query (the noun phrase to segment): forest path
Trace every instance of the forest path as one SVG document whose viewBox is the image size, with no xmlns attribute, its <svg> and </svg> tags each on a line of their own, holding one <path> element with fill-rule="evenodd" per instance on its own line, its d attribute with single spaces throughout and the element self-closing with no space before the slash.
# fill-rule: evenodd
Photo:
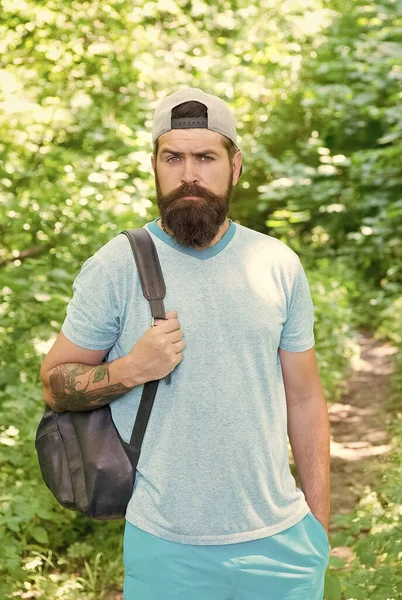
<svg viewBox="0 0 402 600">
<path fill-rule="evenodd" d="M 386 407 L 390 391 L 390 377 L 394 369 L 394 363 L 391 357 L 399 350 L 388 341 L 376 340 L 371 331 L 361 329 L 358 333 L 357 339 L 361 352 L 360 358 L 352 362 L 352 370 L 342 386 L 342 395 L 340 401 L 328 406 L 331 432 L 331 461 L 330 474 L 331 496 L 331 515 L 348 513 L 353 510 L 364 493 L 365 486 L 370 485 L 372 489 L 376 489 L 377 483 L 381 480 L 380 457 L 392 451 L 393 447 L 386 431 Z M 337 547 L 330 552 L 347 560 L 353 558 L 353 553 L 347 547 Z M 330 518 L 329 537 L 337 532 L 337 526 Z"/>
</svg>

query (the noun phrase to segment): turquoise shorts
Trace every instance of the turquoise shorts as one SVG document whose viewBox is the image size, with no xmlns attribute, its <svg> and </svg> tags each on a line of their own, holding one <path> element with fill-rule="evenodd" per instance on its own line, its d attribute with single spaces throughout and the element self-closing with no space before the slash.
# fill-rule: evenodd
<svg viewBox="0 0 402 600">
<path fill-rule="evenodd" d="M 125 571 L 123 600 L 323 600 L 324 578 L 329 559 L 330 547 L 325 529 L 310 511 L 301 521 L 289 528 L 271 536 L 256 540 L 226 545 L 189 545 L 168 541 L 144 531 L 126 521 L 124 536 L 124 567 Z"/>
</svg>

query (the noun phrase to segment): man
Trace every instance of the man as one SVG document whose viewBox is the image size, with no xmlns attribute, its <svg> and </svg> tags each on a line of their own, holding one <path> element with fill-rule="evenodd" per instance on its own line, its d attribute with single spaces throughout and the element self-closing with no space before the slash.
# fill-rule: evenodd
<svg viewBox="0 0 402 600">
<path fill-rule="evenodd" d="M 242 155 L 236 144 L 236 125 L 231 111 L 222 100 L 197 88 L 183 88 L 163 100 L 155 110 L 152 133 L 154 152 L 152 159 L 160 217 L 145 225 L 156 246 L 166 285 L 165 305 L 172 308 L 165 321 L 158 320 L 155 329 L 149 327 L 149 307 L 141 289 L 130 245 L 124 234 L 113 238 L 85 262 L 73 285 L 73 295 L 60 336 L 41 368 L 45 399 L 57 410 L 91 409 L 111 401 L 112 416 L 123 438 L 129 440 L 145 382 L 172 373 L 170 386 L 160 382 L 142 446 L 132 498 L 127 508 L 124 538 L 124 600 L 321 600 L 329 554 L 329 423 L 325 399 L 318 372 L 314 348 L 314 312 L 307 279 L 297 254 L 281 241 L 235 223 L 227 217 L 231 192 L 242 171 Z M 287 433 L 304 490 L 297 488 L 289 467 Z M 107 353 L 107 366 L 98 367 Z"/>
</svg>

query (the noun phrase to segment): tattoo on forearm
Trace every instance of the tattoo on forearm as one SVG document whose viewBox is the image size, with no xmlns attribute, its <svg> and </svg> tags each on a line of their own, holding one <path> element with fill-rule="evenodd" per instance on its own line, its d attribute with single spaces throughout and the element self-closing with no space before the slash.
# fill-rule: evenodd
<svg viewBox="0 0 402 600">
<path fill-rule="evenodd" d="M 51 394 L 54 400 L 54 408 L 56 411 L 81 410 L 90 410 L 97 408 L 106 404 L 127 392 L 129 388 L 120 383 L 98 388 L 90 391 L 86 391 L 90 383 L 94 383 L 102 381 L 107 377 L 107 384 L 109 381 L 109 365 L 105 364 L 99 365 L 94 367 L 77 363 L 59 364 L 54 370 L 49 379 Z M 83 389 L 76 389 L 78 385 L 83 383 L 87 379 L 87 383 Z"/>
</svg>

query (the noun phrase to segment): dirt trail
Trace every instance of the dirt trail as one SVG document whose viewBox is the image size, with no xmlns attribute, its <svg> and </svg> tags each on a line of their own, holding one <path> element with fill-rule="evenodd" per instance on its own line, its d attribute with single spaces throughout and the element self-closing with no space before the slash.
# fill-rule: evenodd
<svg viewBox="0 0 402 600">
<path fill-rule="evenodd" d="M 393 448 L 387 434 L 385 416 L 390 387 L 390 379 L 394 366 L 391 356 L 397 353 L 397 349 L 389 341 L 375 340 L 371 332 L 366 330 L 360 330 L 357 340 L 361 351 L 361 357 L 352 364 L 352 370 L 348 378 L 343 384 L 343 391 L 340 401 L 328 407 L 331 430 L 331 471 L 330 475 L 331 491 L 331 514 L 344 514 L 352 511 L 363 494 L 365 486 L 370 485 L 373 489 L 380 480 L 380 469 L 375 467 L 375 458 L 390 452 Z M 352 557 L 350 550 L 343 547 L 332 549 L 331 554 L 347 559 Z M 330 519 L 329 532 L 330 537 L 338 531 L 334 522 Z"/>
</svg>

